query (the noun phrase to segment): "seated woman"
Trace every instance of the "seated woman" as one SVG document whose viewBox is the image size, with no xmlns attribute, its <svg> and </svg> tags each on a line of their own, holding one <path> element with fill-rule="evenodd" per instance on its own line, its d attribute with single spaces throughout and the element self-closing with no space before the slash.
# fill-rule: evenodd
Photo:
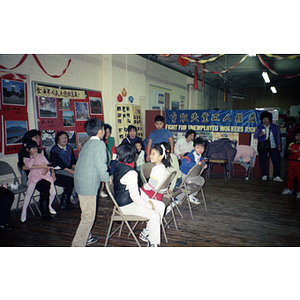
<svg viewBox="0 0 300 300">
<path fill-rule="evenodd" d="M 149 219 L 146 228 L 148 233 L 147 238 L 147 245 L 150 247 L 154 247 L 160 245 L 160 226 L 162 217 L 164 213 L 165 207 L 164 203 L 161 201 L 149 199 L 147 195 L 142 191 L 139 190 L 138 186 L 137 171 L 133 169 L 136 151 L 133 145 L 129 144 L 122 144 L 117 147 L 117 153 L 120 161 L 115 166 L 113 175 L 114 191 L 116 201 L 125 215 L 135 215 L 144 217 Z"/>
<path fill-rule="evenodd" d="M 42 166 L 34 165 L 30 168 L 27 167 L 24 162 L 24 158 L 29 156 L 25 146 L 28 142 L 32 141 L 36 142 L 38 146 L 40 146 L 41 138 L 41 134 L 39 130 L 34 129 L 28 131 L 24 134 L 23 139 L 22 138 L 23 144 L 22 148 L 18 153 L 18 166 L 20 169 L 22 173 L 22 184 L 26 186 L 27 184 L 27 178 L 29 174 L 30 170 L 34 169 L 45 168 Z M 46 203 L 49 202 L 50 192 L 50 182 L 46 180 L 43 178 L 37 182 L 35 187 L 40 193 L 40 197 L 39 201 L 41 207 L 42 206 Z M 48 159 L 46 152 L 42 149 L 41 150 L 41 154 L 42 154 Z M 51 175 L 55 181 L 55 179 L 54 170 L 51 170 Z"/>
<path fill-rule="evenodd" d="M 74 203 L 78 202 L 78 197 L 76 195 L 76 191 L 72 189 L 74 189 L 74 173 L 76 161 L 74 152 L 72 147 L 68 144 L 69 138 L 68 133 L 61 131 L 56 134 L 55 139 L 56 145 L 51 148 L 50 155 L 50 160 L 53 167 L 59 167 L 60 169 L 55 171 L 56 180 L 54 184 L 64 188 L 64 191 L 61 198 L 60 210 L 72 210 L 75 208 L 70 205 L 70 199 L 73 192 L 73 200 L 77 200 Z"/>
<path fill-rule="evenodd" d="M 185 137 L 178 140 L 175 145 L 174 149 L 174 153 L 177 157 L 177 158 L 181 160 L 185 155 L 193 150 L 193 140 L 195 139 L 196 133 L 194 130 L 188 130 L 185 135 Z"/>
<path fill-rule="evenodd" d="M 145 147 L 142 138 L 141 139 L 138 135 L 137 137 L 137 130 L 136 126 L 133 125 L 129 125 L 127 129 L 127 133 L 128 133 L 127 137 L 122 140 L 121 144 L 129 143 L 130 144 L 136 144 L 134 143 L 138 141 L 140 142 L 142 146 L 142 151 L 143 149 L 145 152 Z"/>
</svg>

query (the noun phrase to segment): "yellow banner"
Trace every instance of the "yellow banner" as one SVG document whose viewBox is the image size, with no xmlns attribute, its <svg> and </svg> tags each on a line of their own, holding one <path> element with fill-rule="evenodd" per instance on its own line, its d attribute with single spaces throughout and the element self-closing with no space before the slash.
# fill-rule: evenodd
<svg viewBox="0 0 300 300">
<path fill-rule="evenodd" d="M 50 87 L 48 86 L 36 85 L 36 89 L 35 90 L 36 96 L 41 96 L 57 98 L 61 98 L 80 99 L 84 99 L 86 98 L 85 93 L 85 91 L 75 90 L 62 89 Z"/>
</svg>

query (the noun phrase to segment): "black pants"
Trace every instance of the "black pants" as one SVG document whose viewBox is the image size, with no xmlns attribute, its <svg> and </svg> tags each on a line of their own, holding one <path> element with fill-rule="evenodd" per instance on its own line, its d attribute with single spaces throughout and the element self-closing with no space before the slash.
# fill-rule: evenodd
<svg viewBox="0 0 300 300">
<path fill-rule="evenodd" d="M 9 215 L 12 204 L 14 200 L 14 194 L 9 190 L 5 188 L 1 187 L 0 188 L 0 225 L 6 225 L 8 222 Z"/>
<path fill-rule="evenodd" d="M 68 194 L 72 194 L 72 193 L 74 186 L 74 178 L 69 176 L 67 176 L 56 174 L 56 178 L 55 185 L 59 186 L 64 188 L 64 193 Z"/>
<path fill-rule="evenodd" d="M 49 203 L 50 192 L 50 188 L 51 184 L 50 182 L 44 179 L 43 179 L 36 183 L 36 188 L 40 193 L 40 201 L 45 201 Z"/>
</svg>

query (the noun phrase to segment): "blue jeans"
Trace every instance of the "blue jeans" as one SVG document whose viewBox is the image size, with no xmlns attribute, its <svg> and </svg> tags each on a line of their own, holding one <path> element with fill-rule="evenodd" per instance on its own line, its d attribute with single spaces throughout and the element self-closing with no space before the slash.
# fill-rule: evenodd
<svg viewBox="0 0 300 300">
<path fill-rule="evenodd" d="M 273 177 L 281 176 L 280 175 L 280 153 L 278 149 L 279 148 L 272 148 L 267 152 L 263 153 L 259 153 L 259 160 L 262 176 L 268 175 L 267 172 L 267 160 L 268 152 L 273 165 Z"/>
</svg>

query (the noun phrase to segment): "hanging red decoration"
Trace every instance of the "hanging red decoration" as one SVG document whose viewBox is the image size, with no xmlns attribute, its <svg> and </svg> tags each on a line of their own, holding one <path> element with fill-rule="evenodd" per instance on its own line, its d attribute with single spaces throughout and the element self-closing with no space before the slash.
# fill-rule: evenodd
<svg viewBox="0 0 300 300">
<path fill-rule="evenodd" d="M 164 57 L 167 57 L 171 54 L 159 54 Z"/>
<path fill-rule="evenodd" d="M 178 63 L 182 66 L 187 66 L 190 62 L 186 59 L 182 58 L 179 54 L 178 59 Z"/>
<path fill-rule="evenodd" d="M 121 94 L 120 93 L 117 97 L 117 101 L 120 102 L 124 101 L 123 100 L 123 98 Z"/>
<path fill-rule="evenodd" d="M 67 70 L 71 62 L 71 59 L 69 59 L 67 67 L 64 69 L 61 75 L 50 75 L 44 68 L 38 58 L 36 54 L 32 54 L 32 55 L 40 68 L 49 76 L 53 78 L 59 78 L 66 73 Z M 24 54 L 20 61 L 19 62 L 15 67 L 11 68 L 7 68 L 1 65 L 0 66 L 1 69 L 12 70 L 18 67 L 23 64 L 26 59 L 27 59 L 28 55 L 29 54 Z"/>
<path fill-rule="evenodd" d="M 194 81 L 193 88 L 195 90 L 199 89 L 198 88 L 198 84 L 197 75 L 197 66 L 195 63 Z"/>
</svg>

